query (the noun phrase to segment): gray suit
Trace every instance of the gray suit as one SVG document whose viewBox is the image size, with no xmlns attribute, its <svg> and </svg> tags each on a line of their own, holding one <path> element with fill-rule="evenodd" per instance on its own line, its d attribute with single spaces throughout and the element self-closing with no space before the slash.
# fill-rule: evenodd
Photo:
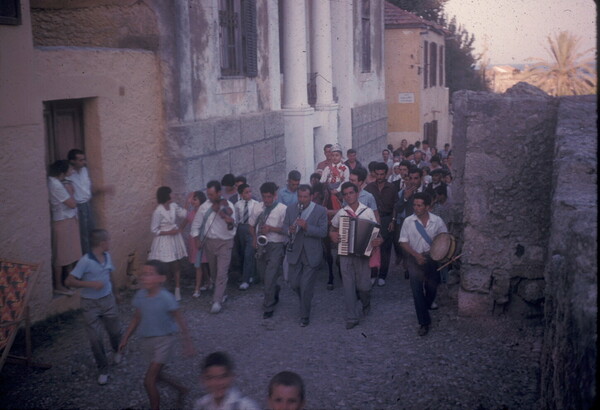
<svg viewBox="0 0 600 410">
<path fill-rule="evenodd" d="M 300 304 L 301 318 L 305 319 L 309 318 L 317 270 L 321 263 L 323 254 L 322 245 L 322 240 L 327 236 L 328 221 L 326 208 L 316 204 L 313 210 L 307 220 L 307 230 L 299 229 L 295 237 L 292 251 L 287 253 L 289 268 L 289 281 L 292 288 L 298 295 L 300 299 Z M 298 216 L 298 206 L 291 206 L 287 208 L 283 226 L 284 232 L 288 232 L 288 228 L 295 223 Z"/>
</svg>

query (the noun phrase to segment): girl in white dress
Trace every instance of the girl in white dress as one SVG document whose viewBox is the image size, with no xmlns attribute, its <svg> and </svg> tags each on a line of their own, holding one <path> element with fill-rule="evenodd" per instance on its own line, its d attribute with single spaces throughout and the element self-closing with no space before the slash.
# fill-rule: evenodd
<svg viewBox="0 0 600 410">
<path fill-rule="evenodd" d="M 178 217 L 184 219 L 188 212 L 175 203 L 173 203 L 170 195 L 172 191 L 168 186 L 163 186 L 158 189 L 156 194 L 158 205 L 153 214 L 151 225 L 151 231 L 155 236 L 153 240 L 150 253 L 148 259 L 168 263 L 170 271 L 173 273 L 175 281 L 175 297 L 177 301 L 181 300 L 180 283 L 180 265 L 179 261 L 187 256 L 186 246 L 181 234 L 181 229 L 176 222 Z"/>
</svg>

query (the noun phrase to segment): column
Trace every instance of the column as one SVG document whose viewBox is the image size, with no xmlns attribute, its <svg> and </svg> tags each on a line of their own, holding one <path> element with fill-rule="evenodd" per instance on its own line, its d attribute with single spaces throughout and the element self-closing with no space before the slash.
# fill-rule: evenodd
<svg viewBox="0 0 600 410">
<path fill-rule="evenodd" d="M 314 149 L 316 158 L 322 157 L 322 147 L 326 144 L 339 142 L 338 135 L 338 113 L 339 105 L 334 103 L 333 94 L 332 44 L 331 0 L 311 0 L 311 6 L 311 71 L 316 74 L 316 83 L 317 97 L 315 106 L 317 121 L 319 127 L 314 137 Z M 350 146 L 342 146 L 345 151 Z"/>
<path fill-rule="evenodd" d="M 312 72 L 317 74 L 316 82 L 317 84 L 317 107 L 333 103 L 332 47 L 331 34 L 330 0 L 311 0 L 311 17 L 313 28 L 311 32 L 312 64 Z"/>
<path fill-rule="evenodd" d="M 306 27 L 305 0 L 283 0 L 282 4 L 283 8 L 283 26 L 284 30 L 283 41 L 283 51 L 284 91 L 282 108 L 286 109 L 293 108 L 304 108 L 308 107 L 307 89 L 307 72 Z"/>
<path fill-rule="evenodd" d="M 283 0 L 281 4 L 283 8 L 283 57 L 284 61 L 283 68 L 283 95 L 282 106 L 284 114 L 285 124 L 286 170 L 297 169 L 302 175 L 302 181 L 307 182 L 310 174 L 314 169 L 314 147 L 313 134 L 314 120 L 313 116 L 314 112 L 313 108 L 308 105 L 307 82 L 306 4 L 304 0 Z"/>
</svg>

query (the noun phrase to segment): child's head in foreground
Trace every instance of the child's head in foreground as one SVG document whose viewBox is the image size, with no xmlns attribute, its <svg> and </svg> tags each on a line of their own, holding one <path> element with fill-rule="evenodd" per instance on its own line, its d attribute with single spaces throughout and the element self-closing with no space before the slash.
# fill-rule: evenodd
<svg viewBox="0 0 600 410">
<path fill-rule="evenodd" d="M 290 371 L 283 371 L 273 376 L 269 383 L 268 390 L 268 408 L 274 410 L 300 410 L 304 408 L 305 400 L 305 389 L 303 379 L 297 374 Z"/>
<path fill-rule="evenodd" d="M 215 352 L 206 356 L 202 364 L 201 377 L 202 384 L 203 384 L 210 395 L 212 395 L 215 402 L 220 403 L 223 399 L 233 383 L 235 375 L 233 371 L 233 363 L 230 357 L 225 352 Z"/>
<path fill-rule="evenodd" d="M 164 282 L 165 282 L 168 270 L 167 264 L 157 260 L 149 260 L 143 265 L 141 274 L 139 279 L 142 287 L 147 290 L 153 290 L 161 287 Z"/>
</svg>

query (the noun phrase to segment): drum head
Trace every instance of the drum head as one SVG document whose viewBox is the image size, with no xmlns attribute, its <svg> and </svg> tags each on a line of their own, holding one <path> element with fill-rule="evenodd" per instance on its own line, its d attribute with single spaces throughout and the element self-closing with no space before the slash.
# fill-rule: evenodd
<svg viewBox="0 0 600 410">
<path fill-rule="evenodd" d="M 452 257 L 455 250 L 455 242 L 454 238 L 451 234 L 447 233 L 439 233 L 433 240 L 430 249 L 430 255 L 433 260 L 440 261 Z"/>
</svg>

